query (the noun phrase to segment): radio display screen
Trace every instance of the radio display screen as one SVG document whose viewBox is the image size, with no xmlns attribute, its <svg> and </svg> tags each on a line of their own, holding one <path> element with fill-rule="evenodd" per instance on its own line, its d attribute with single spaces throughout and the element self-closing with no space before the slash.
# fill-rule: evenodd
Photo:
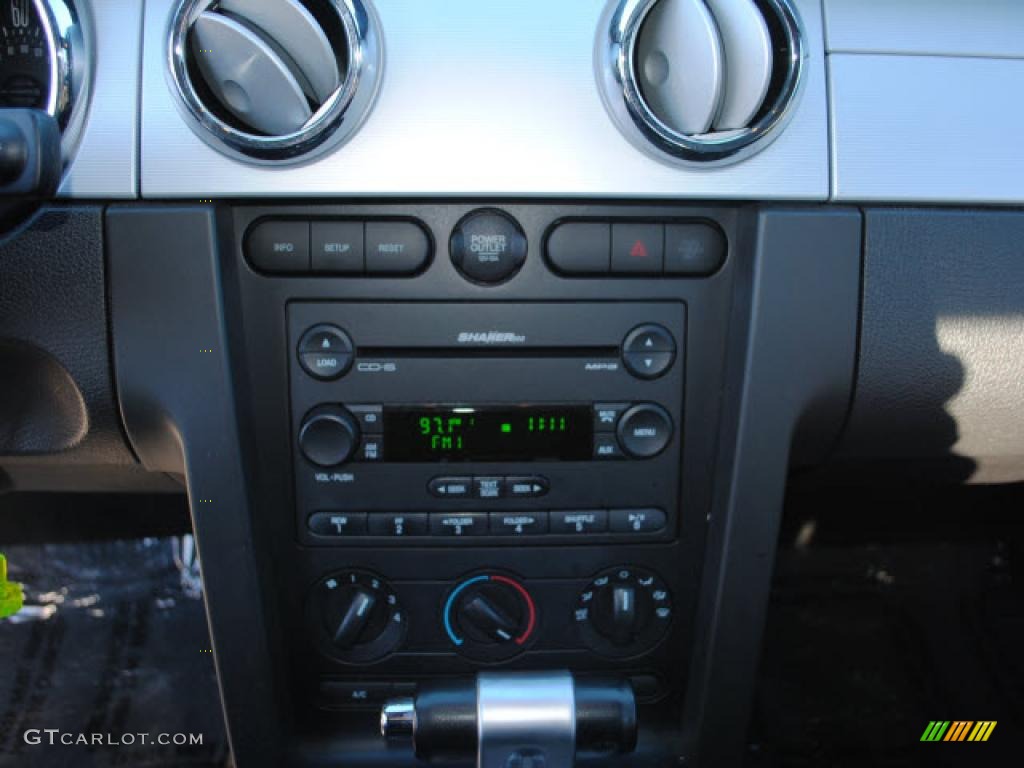
<svg viewBox="0 0 1024 768">
<path fill-rule="evenodd" d="M 463 406 L 430 405 L 413 407 L 384 407 L 384 460 L 394 462 L 443 462 L 536 461 L 582 461 L 593 459 L 593 412 L 591 406 L 533 405 L 511 405 Z"/>
</svg>

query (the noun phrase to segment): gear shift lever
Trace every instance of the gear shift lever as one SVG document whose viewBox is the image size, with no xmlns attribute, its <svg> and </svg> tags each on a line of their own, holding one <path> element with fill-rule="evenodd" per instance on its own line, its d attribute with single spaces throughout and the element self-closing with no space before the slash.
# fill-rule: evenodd
<svg viewBox="0 0 1024 768">
<path fill-rule="evenodd" d="M 479 673 L 477 678 L 423 685 L 414 697 L 387 701 L 381 715 L 381 731 L 390 741 L 410 741 L 419 759 L 455 760 L 475 755 L 477 768 L 569 768 L 575 764 L 576 755 L 585 752 L 631 752 L 636 746 L 637 726 L 635 698 L 629 683 L 620 679 L 575 680 L 569 672 L 541 673 Z"/>
</svg>

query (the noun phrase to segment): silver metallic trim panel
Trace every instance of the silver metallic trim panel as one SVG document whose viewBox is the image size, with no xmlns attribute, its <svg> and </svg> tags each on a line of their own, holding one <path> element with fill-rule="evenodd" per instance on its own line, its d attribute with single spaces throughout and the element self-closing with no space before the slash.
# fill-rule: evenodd
<svg viewBox="0 0 1024 768">
<path fill-rule="evenodd" d="M 636 43 L 637 73 L 641 92 L 655 114 L 668 125 L 681 133 L 698 134 L 709 130 L 721 104 L 724 58 L 718 28 L 703 0 L 660 0 L 646 17 Z"/>
<path fill-rule="evenodd" d="M 405 196 L 578 196 L 618 198 L 824 200 L 828 192 L 828 158 L 823 46 L 819 0 L 794 0 L 804 23 L 808 54 L 804 93 L 788 126 L 770 146 L 741 164 L 715 169 L 669 166 L 630 144 L 609 120 L 594 82 L 593 45 L 605 0 L 447 0 L 443 4 L 411 0 L 374 0 L 388 44 L 387 73 L 379 97 L 363 128 L 341 149 L 324 153 L 308 164 L 268 168 L 227 158 L 195 135 L 178 112 L 165 78 L 166 26 L 174 0 L 147 0 L 142 122 L 142 194 L 149 198 Z"/>
<path fill-rule="evenodd" d="M 725 54 L 725 77 L 724 96 L 719 113 L 714 122 L 715 131 L 738 130 L 748 125 L 761 106 L 768 91 L 773 69 L 773 48 L 769 30 L 758 6 L 751 0 L 706 0 L 719 29 Z"/>
<path fill-rule="evenodd" d="M 920 202 L 971 204 L 1018 204 L 1024 202 L 1024 148 L 1019 127 L 1024 124 L 1024 99 L 1010 97 L 1007 89 L 1024 81 L 1024 61 L 1011 59 L 954 58 L 880 55 L 834 54 L 830 57 L 833 167 L 833 196 L 837 201 Z"/>
<path fill-rule="evenodd" d="M 312 14 L 297 0 L 281 0 L 254 2 L 250 0 L 220 0 L 220 10 L 240 16 L 273 37 L 276 43 L 294 60 L 311 87 L 313 97 L 319 102 L 324 102 L 341 83 L 334 51 L 328 38 Z"/>
<path fill-rule="evenodd" d="M 73 67 L 83 66 L 82 82 L 86 83 L 75 97 L 76 106 L 64 135 L 66 165 L 64 178 L 58 192 L 58 196 L 94 199 L 128 199 L 138 195 L 139 97 L 143 3 L 132 0 L 76 0 L 75 4 L 89 56 Z M 75 121 L 80 119 L 81 124 L 77 134 L 77 146 L 68 146 L 76 132 Z"/>
<path fill-rule="evenodd" d="M 573 679 L 570 673 L 563 671 L 538 673 L 502 673 L 480 672 L 477 677 L 478 768 L 503 768 L 524 763 L 568 768 L 575 764 L 575 696 Z"/>
<path fill-rule="evenodd" d="M 841 52 L 886 53 L 1024 58 L 1024 3 L 1019 0 L 824 0 L 829 51 Z"/>
<path fill-rule="evenodd" d="M 312 115 L 305 93 L 288 66 L 259 35 L 228 16 L 207 11 L 197 17 L 192 27 L 190 44 L 202 51 L 196 58 L 203 77 L 221 103 L 239 120 L 263 133 L 277 135 L 299 131 Z"/>
</svg>

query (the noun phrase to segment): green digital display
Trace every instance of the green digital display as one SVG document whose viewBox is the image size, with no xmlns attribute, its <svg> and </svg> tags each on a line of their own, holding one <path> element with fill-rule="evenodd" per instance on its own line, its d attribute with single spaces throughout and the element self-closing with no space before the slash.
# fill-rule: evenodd
<svg viewBox="0 0 1024 768">
<path fill-rule="evenodd" d="M 557 406 L 521 405 L 517 406 L 452 406 L 386 407 L 384 411 L 384 460 L 398 462 L 475 461 L 566 461 L 591 459 L 593 449 L 593 415 L 590 406 Z"/>
</svg>

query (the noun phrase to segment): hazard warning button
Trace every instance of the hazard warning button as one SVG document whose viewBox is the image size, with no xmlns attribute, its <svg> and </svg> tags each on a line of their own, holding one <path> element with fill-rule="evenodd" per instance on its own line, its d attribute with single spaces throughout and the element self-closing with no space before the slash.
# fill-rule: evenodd
<svg viewBox="0 0 1024 768">
<path fill-rule="evenodd" d="M 612 242 L 611 269 L 612 273 L 659 274 L 663 272 L 664 252 L 664 225 L 655 223 L 613 223 L 612 228 Z"/>
<path fill-rule="evenodd" d="M 670 369 L 676 356 L 676 343 L 670 332 L 659 324 L 646 324 L 633 329 L 626 337 L 622 345 L 623 363 L 626 369 L 635 376 L 645 379 L 652 379 L 660 377 Z"/>
</svg>

